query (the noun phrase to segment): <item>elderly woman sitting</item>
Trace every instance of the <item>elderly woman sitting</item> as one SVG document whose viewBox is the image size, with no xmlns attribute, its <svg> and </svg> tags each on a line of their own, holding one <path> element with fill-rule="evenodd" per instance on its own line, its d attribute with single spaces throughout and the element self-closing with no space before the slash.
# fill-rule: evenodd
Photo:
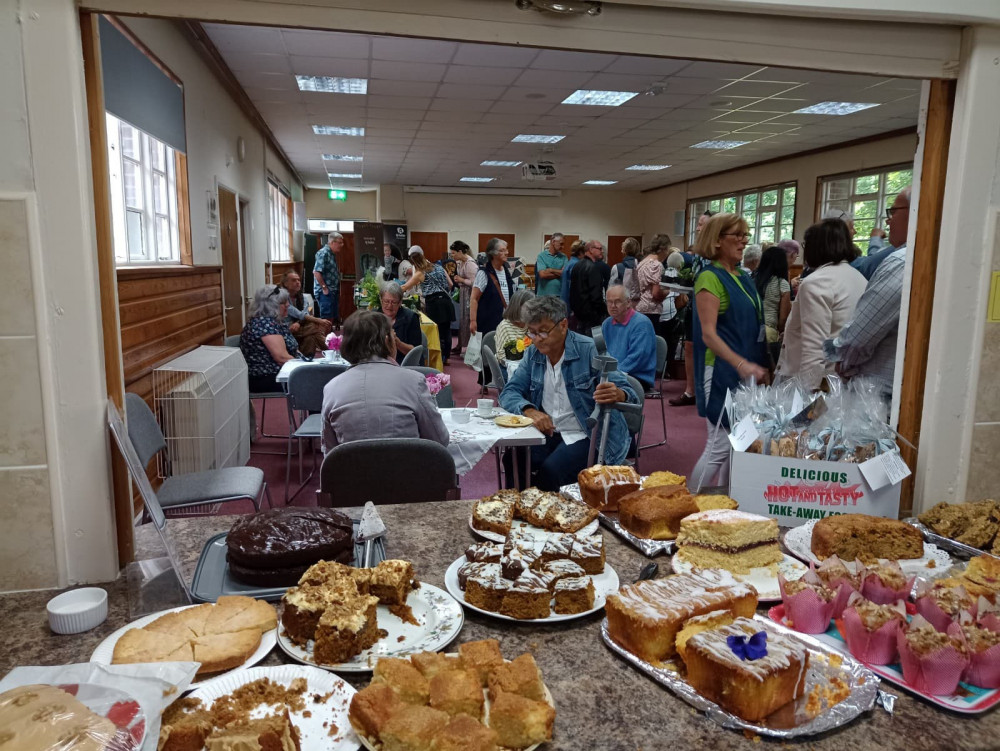
<svg viewBox="0 0 1000 751">
<path fill-rule="evenodd" d="M 450 436 L 422 373 L 396 365 L 394 335 L 387 317 L 376 311 L 357 311 L 344 322 L 341 355 L 354 366 L 328 382 L 324 389 L 322 412 L 324 452 L 341 443 L 372 438 L 427 438 L 447 446 Z"/>
<path fill-rule="evenodd" d="M 403 294 L 401 286 L 395 282 L 391 282 L 382 286 L 380 293 L 381 310 L 390 323 L 395 346 L 395 359 L 399 364 L 410 350 L 422 343 L 422 336 L 420 326 L 420 319 L 418 315 L 401 304 Z"/>
<path fill-rule="evenodd" d="M 275 378 L 284 363 L 297 357 L 298 344 L 285 321 L 290 299 L 287 290 L 281 286 L 269 284 L 257 290 L 249 312 L 250 316 L 241 333 L 240 348 L 247 363 L 250 393 L 281 391 L 281 385 L 276 383 Z"/>
<path fill-rule="evenodd" d="M 533 343 L 525 353 L 522 363 L 500 394 L 500 404 L 507 411 L 529 417 L 538 429 L 547 436 L 546 444 L 531 447 L 532 468 L 538 471 L 533 483 L 543 490 L 556 491 L 563 485 L 575 482 L 579 471 L 587 466 L 591 437 L 587 427 L 587 419 L 594 410 L 595 404 L 612 404 L 618 402 L 640 403 L 640 397 L 630 387 L 624 374 L 612 372 L 607 383 L 599 383 L 600 373 L 591 366 L 596 350 L 593 340 L 569 330 L 565 303 L 556 296 L 535 297 L 525 304 L 522 315 Z M 619 464 L 625 459 L 631 440 L 623 415 L 616 411 L 611 411 L 605 457 L 606 464 Z"/>
</svg>

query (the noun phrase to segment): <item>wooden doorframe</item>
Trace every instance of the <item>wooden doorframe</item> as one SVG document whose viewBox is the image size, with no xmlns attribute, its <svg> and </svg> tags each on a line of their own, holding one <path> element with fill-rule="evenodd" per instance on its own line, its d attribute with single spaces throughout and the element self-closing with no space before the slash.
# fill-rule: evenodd
<svg viewBox="0 0 1000 751">
<path fill-rule="evenodd" d="M 229 307 L 241 307 L 241 331 L 246 319 L 246 262 L 241 240 L 240 210 L 242 197 L 239 191 L 216 179 L 215 184 L 216 194 L 218 202 L 218 230 L 217 234 L 218 242 L 219 261 L 223 271 L 223 323 L 227 336 L 239 332 L 230 332 L 226 323 L 226 312 Z M 222 190 L 232 194 L 235 202 L 237 263 L 239 274 L 239 301 L 233 306 L 226 298 L 226 266 L 223 251 L 222 203 L 219 195 Z"/>
<path fill-rule="evenodd" d="M 935 79 L 930 81 L 925 130 L 923 134 L 917 222 L 914 246 L 911 254 L 912 270 L 904 350 L 902 382 L 899 398 L 899 417 L 897 430 L 913 447 L 903 442 L 900 447 L 901 455 L 913 473 L 917 471 L 917 454 L 919 449 L 931 327 L 935 304 L 935 287 L 947 168 L 955 101 L 956 81 Z M 915 474 L 902 481 L 900 502 L 900 517 L 904 518 L 912 515 Z"/>
<path fill-rule="evenodd" d="M 243 308 L 243 321 L 249 320 L 249 308 L 253 298 L 248 289 L 250 278 L 248 265 L 250 234 L 252 223 L 246 220 L 250 211 L 250 200 L 237 193 L 237 219 L 239 226 L 239 238 L 241 257 L 241 270 L 242 276 L 241 293 Z"/>
</svg>

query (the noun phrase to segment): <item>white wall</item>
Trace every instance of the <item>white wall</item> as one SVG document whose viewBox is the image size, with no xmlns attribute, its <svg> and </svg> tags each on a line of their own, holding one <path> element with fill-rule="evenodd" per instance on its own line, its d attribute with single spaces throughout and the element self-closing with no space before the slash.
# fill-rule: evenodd
<svg viewBox="0 0 1000 751">
<path fill-rule="evenodd" d="M 347 191 L 347 201 L 333 201 L 328 198 L 328 190 L 314 189 L 306 189 L 305 194 L 307 215 L 309 219 L 320 219 L 354 221 L 374 221 L 377 215 L 377 191 Z"/>
<path fill-rule="evenodd" d="M 688 200 L 797 180 L 795 226 L 795 237 L 801 239 L 806 229 L 816 220 L 817 186 L 819 177 L 913 161 L 917 146 L 917 135 L 913 134 L 874 141 L 850 147 L 828 150 L 820 153 L 790 158 L 675 184 L 662 189 L 645 193 L 645 213 L 643 226 L 646 233 L 661 231 L 666 219 L 672 229 L 674 211 L 685 211 Z"/>
<path fill-rule="evenodd" d="M 195 265 L 217 265 L 221 263 L 220 249 L 209 247 L 208 210 L 208 192 L 220 185 L 238 193 L 241 198 L 249 201 L 250 225 L 247 229 L 248 257 L 245 264 L 249 277 L 246 288 L 251 291 L 264 283 L 268 243 L 267 169 L 271 170 L 293 193 L 302 189 L 279 158 L 269 148 L 264 138 L 206 66 L 172 21 L 146 18 L 121 18 L 129 28 L 184 84 L 185 113 L 193 255 Z M 237 159 L 237 140 L 243 136 L 246 146 L 244 162 Z"/>
<path fill-rule="evenodd" d="M 405 218 L 410 231 L 449 232 L 449 243 L 460 238 L 476 249 L 479 233 L 515 233 L 516 254 L 532 263 L 542 247 L 544 235 L 557 231 L 606 241 L 609 235 L 637 234 L 642 231 L 643 214 L 640 194 L 629 191 L 576 190 L 563 191 L 561 197 L 536 197 L 448 194 L 427 194 L 404 192 L 403 199 Z"/>
</svg>

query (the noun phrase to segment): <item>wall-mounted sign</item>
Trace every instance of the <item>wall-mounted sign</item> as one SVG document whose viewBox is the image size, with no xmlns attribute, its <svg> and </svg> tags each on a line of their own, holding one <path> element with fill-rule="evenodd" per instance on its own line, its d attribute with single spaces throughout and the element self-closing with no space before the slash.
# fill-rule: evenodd
<svg viewBox="0 0 1000 751">
<path fill-rule="evenodd" d="M 338 201 L 347 201 L 347 190 L 328 190 L 328 196 L 329 200 Z"/>
</svg>

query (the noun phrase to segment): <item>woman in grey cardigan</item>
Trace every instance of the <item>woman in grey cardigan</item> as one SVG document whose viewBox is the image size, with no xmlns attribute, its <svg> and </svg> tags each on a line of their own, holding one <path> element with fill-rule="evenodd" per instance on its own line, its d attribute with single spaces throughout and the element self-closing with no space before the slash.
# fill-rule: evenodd
<svg viewBox="0 0 1000 751">
<path fill-rule="evenodd" d="M 340 443 L 373 438 L 427 438 L 447 446 L 450 436 L 422 373 L 398 366 L 395 360 L 395 346 L 390 323 L 381 312 L 364 310 L 353 313 L 344 323 L 341 355 L 354 365 L 325 385 L 322 411 L 324 453 Z"/>
</svg>

